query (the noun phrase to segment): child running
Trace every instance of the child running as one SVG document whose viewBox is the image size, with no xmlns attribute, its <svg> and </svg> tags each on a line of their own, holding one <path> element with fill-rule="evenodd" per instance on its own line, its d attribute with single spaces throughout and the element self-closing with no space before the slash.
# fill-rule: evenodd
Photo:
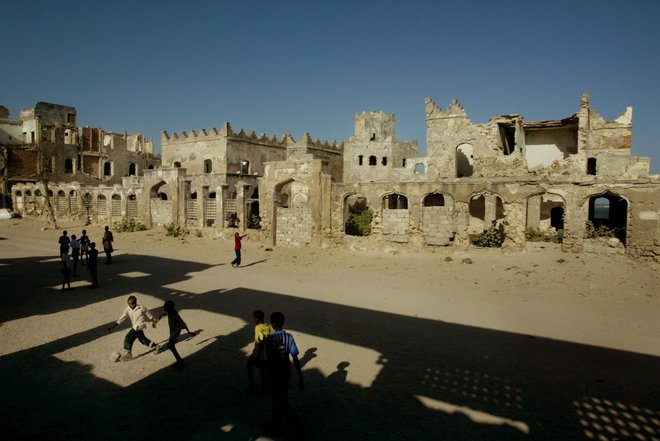
<svg viewBox="0 0 660 441">
<path fill-rule="evenodd" d="M 135 296 L 130 296 L 127 301 L 128 306 L 117 321 L 107 328 L 109 334 L 119 324 L 130 317 L 132 327 L 126 335 L 124 341 L 124 353 L 119 360 L 124 361 L 130 361 L 132 358 L 132 346 L 136 338 L 144 345 L 150 348 L 157 348 L 156 344 L 147 338 L 144 334 L 148 321 L 154 321 L 153 316 L 146 307 L 138 304 Z"/>
<path fill-rule="evenodd" d="M 252 320 L 255 326 L 254 331 L 254 347 L 253 351 L 249 357 L 247 363 L 248 383 L 247 391 L 252 392 L 256 391 L 253 379 L 253 368 L 258 368 L 260 373 L 260 394 L 263 395 L 267 393 L 266 362 L 265 341 L 273 330 L 271 326 L 264 322 L 265 313 L 261 310 L 255 310 L 252 315 Z"/>
<path fill-rule="evenodd" d="M 169 349 L 177 360 L 175 366 L 178 370 L 184 366 L 184 361 L 177 351 L 175 346 L 183 328 L 193 337 L 197 334 L 189 330 L 189 329 L 176 310 L 174 302 L 168 299 L 163 306 L 165 313 L 161 314 L 153 323 L 153 327 L 155 328 L 158 322 L 163 316 L 167 315 L 170 333 L 169 339 L 166 345 L 161 346 L 156 353 L 159 353 Z"/>
</svg>

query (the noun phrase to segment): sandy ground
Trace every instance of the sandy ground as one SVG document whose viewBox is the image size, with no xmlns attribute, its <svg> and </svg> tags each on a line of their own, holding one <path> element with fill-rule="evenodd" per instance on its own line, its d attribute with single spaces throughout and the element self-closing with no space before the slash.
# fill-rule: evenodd
<svg viewBox="0 0 660 441">
<path fill-rule="evenodd" d="M 1 431 L 3 439 L 89 440 L 93 439 L 238 440 L 270 439 L 261 429 L 270 416 L 270 398 L 246 394 L 245 362 L 253 334 L 250 318 L 252 310 L 282 311 L 300 349 L 307 390 L 290 389 L 290 401 L 305 423 L 309 440 L 385 440 L 430 439 L 465 440 L 518 439 L 551 440 L 614 439 L 660 440 L 660 266 L 613 254 L 565 254 L 550 245 L 516 253 L 480 249 L 459 253 L 443 248 L 425 254 L 358 252 L 341 249 L 269 249 L 268 244 L 245 238 L 243 268 L 232 269 L 233 243 L 229 238 L 188 236 L 185 241 L 165 236 L 162 229 L 133 233 L 116 233 L 113 265 L 99 265 L 100 289 L 88 290 L 89 276 L 83 267 L 72 291 L 61 292 L 57 240 L 63 228 L 79 236 L 83 225 L 64 223 L 59 230 L 44 230 L 41 220 L 0 220 L 1 325 L 0 330 Z M 105 326 L 118 318 L 131 294 L 158 315 L 165 300 L 174 300 L 184 320 L 200 334 L 177 344 L 187 367 L 176 371 L 170 352 L 157 355 L 136 341 L 133 362 L 111 362 L 111 353 L 119 350 L 128 327 L 126 322 L 109 335 Z M 168 333 L 165 321 L 145 333 L 155 341 L 164 342 Z M 92 240 L 100 243 L 101 227 L 88 227 Z"/>
</svg>

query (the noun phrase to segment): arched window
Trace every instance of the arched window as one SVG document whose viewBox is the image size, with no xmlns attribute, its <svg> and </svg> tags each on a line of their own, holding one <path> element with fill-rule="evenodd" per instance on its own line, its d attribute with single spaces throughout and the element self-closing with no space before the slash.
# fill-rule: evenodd
<svg viewBox="0 0 660 441">
<path fill-rule="evenodd" d="M 111 176 L 112 174 L 112 166 L 111 162 L 107 161 L 105 163 L 104 161 L 103 174 L 105 176 Z"/>
<path fill-rule="evenodd" d="M 427 207 L 436 206 L 444 206 L 445 204 L 444 196 L 440 193 L 431 193 L 424 198 L 423 202 L 423 206 Z"/>
<path fill-rule="evenodd" d="M 386 166 L 387 164 L 387 157 L 383 157 L 381 162 L 383 166 Z"/>
<path fill-rule="evenodd" d="M 372 166 L 376 166 L 377 164 L 377 160 L 376 156 L 373 156 L 373 155 L 369 157 L 369 165 Z"/>
<path fill-rule="evenodd" d="M 130 163 L 129 166 L 128 175 L 131 176 L 135 176 L 136 174 L 136 164 L 134 163 Z"/>
<path fill-rule="evenodd" d="M 382 208 L 391 210 L 396 209 L 408 209 L 408 200 L 406 196 L 401 194 L 396 193 L 392 193 L 387 195 L 383 197 L 382 202 Z"/>
<path fill-rule="evenodd" d="M 173 164 L 174 169 L 175 168 L 179 168 L 181 167 L 181 163 L 179 161 L 175 161 Z"/>
<path fill-rule="evenodd" d="M 206 159 L 204 162 L 204 173 L 211 173 L 212 171 L 212 162 L 210 159 Z"/>
<path fill-rule="evenodd" d="M 245 160 L 241 161 L 241 174 L 249 174 L 250 170 L 250 165 L 249 161 Z"/>
<path fill-rule="evenodd" d="M 148 167 L 149 170 L 154 169 L 154 165 L 153 164 L 149 164 Z"/>
<path fill-rule="evenodd" d="M 473 166 L 474 162 L 473 155 L 473 146 L 470 144 L 460 144 L 456 150 L 456 176 L 459 178 L 464 177 L 468 177 L 473 175 Z"/>
</svg>

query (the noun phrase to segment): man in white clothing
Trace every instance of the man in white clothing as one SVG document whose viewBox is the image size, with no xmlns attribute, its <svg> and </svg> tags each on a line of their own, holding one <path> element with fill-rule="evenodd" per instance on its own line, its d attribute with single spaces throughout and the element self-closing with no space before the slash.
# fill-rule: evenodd
<svg viewBox="0 0 660 441">
<path fill-rule="evenodd" d="M 127 301 L 128 306 L 117 321 L 107 328 L 109 333 L 119 324 L 128 318 L 130 318 L 132 326 L 124 340 L 124 353 L 121 358 L 121 361 L 128 361 L 132 359 L 132 346 L 136 338 L 144 345 L 150 348 L 157 348 L 156 344 L 148 339 L 144 334 L 148 322 L 152 322 L 154 318 L 147 308 L 138 304 L 135 296 L 130 296 Z"/>
</svg>

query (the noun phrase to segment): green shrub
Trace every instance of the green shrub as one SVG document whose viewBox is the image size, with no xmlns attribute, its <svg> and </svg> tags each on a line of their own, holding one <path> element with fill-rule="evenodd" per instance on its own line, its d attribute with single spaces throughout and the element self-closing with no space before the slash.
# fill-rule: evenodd
<svg viewBox="0 0 660 441">
<path fill-rule="evenodd" d="M 252 229 L 259 229 L 260 227 L 260 223 L 261 219 L 258 213 L 251 212 L 248 216 L 247 224 L 247 228 Z"/>
<path fill-rule="evenodd" d="M 116 232 L 129 232 L 144 231 L 148 228 L 143 224 L 139 222 L 134 219 L 123 219 L 120 223 L 112 225 Z"/>
<path fill-rule="evenodd" d="M 558 230 L 551 229 L 547 230 L 541 230 L 537 228 L 529 227 L 525 229 L 525 237 L 527 241 L 532 242 L 540 242 L 563 243 L 563 230 L 560 229 Z"/>
<path fill-rule="evenodd" d="M 373 219 L 373 214 L 370 210 L 366 210 L 359 213 L 350 213 L 346 223 L 345 230 L 346 234 L 356 236 L 368 236 L 371 232 L 371 223 Z"/>
<path fill-rule="evenodd" d="M 189 230 L 183 227 L 176 227 L 172 224 L 171 223 L 169 224 L 165 224 L 164 227 L 166 231 L 166 236 L 176 237 L 180 237 L 182 238 L 189 234 Z"/>
<path fill-rule="evenodd" d="M 490 228 L 477 237 L 473 242 L 473 244 L 479 247 L 501 247 L 504 241 L 505 236 L 504 232 L 504 228 L 503 224 L 497 225 L 494 220 Z"/>
<path fill-rule="evenodd" d="M 611 237 L 616 237 L 620 239 L 623 234 L 622 229 L 618 228 L 611 228 L 604 225 L 595 226 L 595 224 L 590 220 L 585 223 L 585 229 L 584 238 Z"/>
</svg>

